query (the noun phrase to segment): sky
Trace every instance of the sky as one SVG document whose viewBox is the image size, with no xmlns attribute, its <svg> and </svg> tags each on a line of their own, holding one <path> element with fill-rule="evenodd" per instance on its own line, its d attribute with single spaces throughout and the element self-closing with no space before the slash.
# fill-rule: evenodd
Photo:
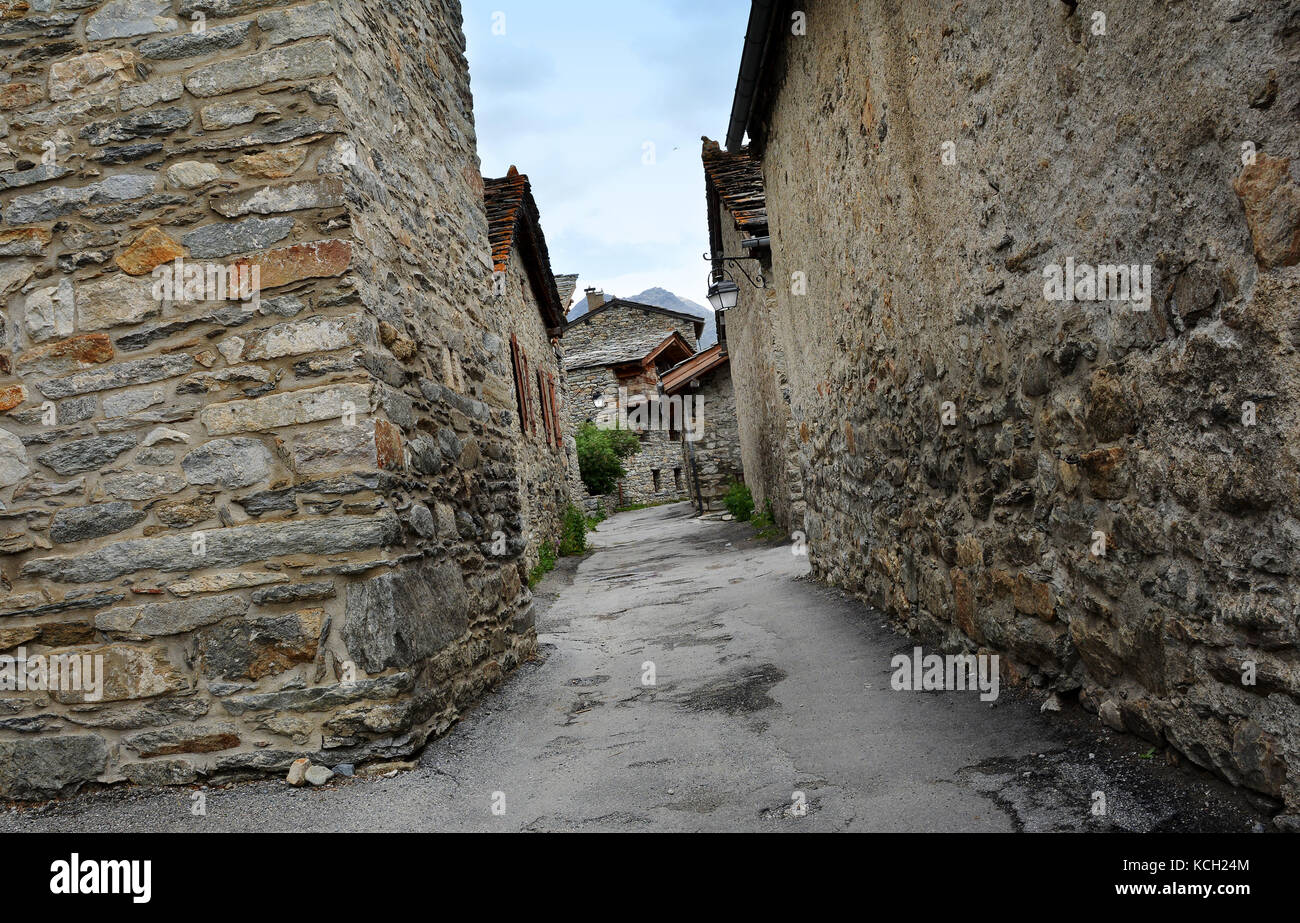
<svg viewBox="0 0 1300 923">
<path fill-rule="evenodd" d="M 480 157 L 484 176 L 504 176 L 512 164 L 530 177 L 555 273 L 580 273 L 578 296 L 590 285 L 627 298 L 657 286 L 705 306 L 709 265 L 702 257 L 709 248 L 700 137 L 723 138 L 728 124 L 750 5 L 746 0 L 462 0 Z"/>
</svg>

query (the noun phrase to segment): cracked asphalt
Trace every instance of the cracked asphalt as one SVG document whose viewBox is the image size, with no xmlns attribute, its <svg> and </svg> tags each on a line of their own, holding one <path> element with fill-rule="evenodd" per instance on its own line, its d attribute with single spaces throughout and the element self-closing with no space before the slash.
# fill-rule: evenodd
<svg viewBox="0 0 1300 923">
<path fill-rule="evenodd" d="M 109 789 L 38 807 L 12 808 L 0 813 L 2 831 L 1013 831 L 1092 830 L 1245 832 L 1266 818 L 1262 807 L 1197 769 L 1173 767 L 1146 743 L 1107 730 L 1079 710 L 1042 716 L 1037 693 L 1004 687 L 997 703 L 981 703 L 978 693 L 891 691 L 891 657 L 914 646 L 872 610 L 809 579 L 807 559 L 794 556 L 789 545 L 757 541 L 749 525 L 694 519 L 689 504 L 622 514 L 601 525 L 588 558 L 567 560 L 538 588 L 540 653 L 419 758 L 416 768 L 388 776 L 340 780 L 318 789 L 294 789 L 277 780 L 204 788 L 207 816 L 192 815 L 194 790 Z M 1106 815 L 1093 816 L 1096 791 L 1105 794 Z"/>
</svg>

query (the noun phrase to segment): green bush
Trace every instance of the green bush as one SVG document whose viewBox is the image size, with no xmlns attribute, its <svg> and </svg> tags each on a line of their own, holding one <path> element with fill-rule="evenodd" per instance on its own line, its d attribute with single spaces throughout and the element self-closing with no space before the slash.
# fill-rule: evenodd
<svg viewBox="0 0 1300 923">
<path fill-rule="evenodd" d="M 539 551 L 539 562 L 529 575 L 528 584 L 530 588 L 535 588 L 547 574 L 554 570 L 556 563 L 556 552 L 554 544 L 546 543 Z"/>
<path fill-rule="evenodd" d="M 776 526 L 775 515 L 770 498 L 765 503 L 765 507 L 763 511 L 754 515 L 751 520 L 751 524 L 755 528 L 758 538 L 766 540 L 777 537 L 779 532 Z"/>
<path fill-rule="evenodd" d="M 755 506 L 752 494 L 748 487 L 740 481 L 735 481 L 731 486 L 723 499 L 723 504 L 737 522 L 746 522 L 751 519 Z"/>
<path fill-rule="evenodd" d="M 584 554 L 586 550 L 586 533 L 588 529 L 587 522 L 583 512 L 571 503 L 567 508 L 563 516 L 559 550 L 559 556 L 564 557 Z"/>
<path fill-rule="evenodd" d="M 599 428 L 589 421 L 580 427 L 576 438 L 581 480 L 594 497 L 611 493 L 626 473 L 622 461 L 640 452 L 640 442 L 635 433 L 625 430 Z"/>
</svg>

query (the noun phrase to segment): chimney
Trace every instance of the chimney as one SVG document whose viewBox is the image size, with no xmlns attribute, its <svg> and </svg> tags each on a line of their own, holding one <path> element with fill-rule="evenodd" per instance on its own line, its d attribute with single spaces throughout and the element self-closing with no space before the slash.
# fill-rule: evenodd
<svg viewBox="0 0 1300 923">
<path fill-rule="evenodd" d="M 606 301 L 605 295 L 602 290 L 592 287 L 587 287 L 585 291 L 587 303 L 587 307 L 589 311 L 594 310 L 604 305 Z"/>
</svg>

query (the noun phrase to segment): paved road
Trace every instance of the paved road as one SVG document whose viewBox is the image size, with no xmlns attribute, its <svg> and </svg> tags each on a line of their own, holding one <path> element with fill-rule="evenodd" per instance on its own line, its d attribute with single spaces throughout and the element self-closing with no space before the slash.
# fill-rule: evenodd
<svg viewBox="0 0 1300 923">
<path fill-rule="evenodd" d="M 206 790 L 207 817 L 191 816 L 191 791 L 118 791 L 90 794 L 44 809 L 0 812 L 0 830 L 515 831 L 565 830 L 668 831 L 997 831 L 1073 829 L 1247 830 L 1259 819 L 1242 797 L 1204 775 L 1168 767 L 1143 743 L 1102 730 L 1093 717 L 1042 717 L 1035 697 L 1006 688 L 993 706 L 973 693 L 892 692 L 890 659 L 913 647 L 870 610 L 808 579 L 806 562 L 784 545 L 756 542 L 748 525 L 694 520 L 688 505 L 623 514 L 602 525 L 589 558 L 568 561 L 539 588 L 542 653 L 422 756 L 416 769 L 389 778 L 357 779 L 308 791 L 269 781 Z M 1094 791 L 1106 793 L 1108 816 L 1091 817 Z M 646 663 L 654 663 L 656 685 L 641 683 Z M 492 814 L 495 792 L 504 795 L 505 814 Z M 805 814 L 795 809 L 795 792 L 804 792 Z"/>
</svg>

